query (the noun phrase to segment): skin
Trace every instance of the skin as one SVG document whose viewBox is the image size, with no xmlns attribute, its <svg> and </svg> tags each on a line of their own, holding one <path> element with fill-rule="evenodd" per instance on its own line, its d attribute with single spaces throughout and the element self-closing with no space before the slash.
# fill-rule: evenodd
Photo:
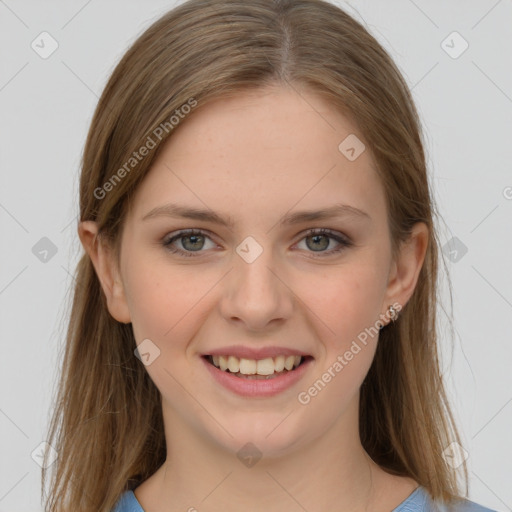
<svg viewBox="0 0 512 512">
<path fill-rule="evenodd" d="M 371 460 L 361 445 L 358 432 L 359 389 L 374 357 L 377 335 L 305 406 L 298 402 L 297 394 L 308 389 L 350 346 L 360 333 L 384 316 L 390 304 L 405 305 L 413 293 L 425 254 L 429 232 L 424 224 L 417 224 L 396 261 L 392 261 L 384 193 L 369 149 L 350 162 L 337 147 L 351 133 L 360 136 L 357 127 L 311 91 L 269 86 L 199 106 L 173 134 L 137 191 L 124 223 L 119 267 L 108 247 L 94 241 L 98 227 L 90 221 L 80 223 L 79 236 L 98 273 L 112 316 L 120 322 L 131 322 L 137 344 L 148 337 L 160 350 L 160 355 L 146 368 L 162 395 L 168 455 L 166 463 L 134 492 L 146 512 L 177 510 L 230 511 L 245 509 L 250 502 L 253 511 L 392 510 L 419 485 L 413 480 L 388 474 Z M 269 399 L 242 398 L 219 386 L 206 370 L 200 356 L 215 348 L 239 344 L 256 347 L 276 345 L 301 349 L 315 358 L 305 376 L 293 387 Z M 162 216 L 142 221 L 142 217 L 158 205 L 178 203 L 191 207 L 206 208 L 234 219 L 231 229 L 211 222 Z M 327 207 L 340 202 L 366 211 L 370 219 L 345 216 L 281 227 L 277 222 L 286 213 Z M 207 239 L 177 239 L 172 246 L 193 252 L 192 258 L 172 253 L 162 244 L 180 229 L 205 229 Z M 325 228 L 349 238 L 353 245 L 328 254 L 340 245 L 333 239 L 306 237 L 305 230 Z M 235 250 L 247 236 L 252 236 L 264 250 L 259 257 L 249 264 Z M 253 467 L 246 467 L 235 455 L 249 441 L 264 455 Z"/>
</svg>

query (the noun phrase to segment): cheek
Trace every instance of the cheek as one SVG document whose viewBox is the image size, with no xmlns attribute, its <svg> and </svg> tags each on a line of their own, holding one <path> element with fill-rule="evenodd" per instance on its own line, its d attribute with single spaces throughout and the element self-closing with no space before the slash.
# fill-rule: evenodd
<svg viewBox="0 0 512 512">
<path fill-rule="evenodd" d="M 128 278 L 126 287 L 128 306 L 130 310 L 135 337 L 138 342 L 143 339 L 150 338 L 167 350 L 173 350 L 179 344 L 179 340 L 189 340 L 193 333 L 189 330 L 200 324 L 199 319 L 207 303 L 208 292 L 212 289 L 218 280 L 218 276 L 209 276 L 203 273 L 198 278 L 197 271 L 185 266 L 181 268 L 161 260 L 153 261 L 134 255 L 126 264 Z"/>
<path fill-rule="evenodd" d="M 359 263 L 330 268 L 325 272 L 316 276 L 314 280 L 307 276 L 299 278 L 298 295 L 312 312 L 316 323 L 321 326 L 320 331 L 324 337 L 327 346 L 341 350 L 364 329 L 374 325 L 380 314 L 383 290 L 381 273 L 375 263 L 371 264 L 361 258 Z"/>
<path fill-rule="evenodd" d="M 148 338 L 157 348 L 151 346 L 154 353 L 158 353 L 153 362 L 145 367 L 147 372 L 164 397 L 177 397 L 183 395 L 180 384 L 191 378 L 189 354 L 186 349 L 202 322 L 200 318 L 207 305 L 207 293 L 215 285 L 215 280 L 203 275 L 199 279 L 190 269 L 173 267 L 165 262 L 157 262 L 142 258 L 137 258 L 134 253 L 127 263 L 128 276 L 126 288 L 128 303 L 132 319 L 132 326 L 137 345 Z M 172 399 L 175 404 L 183 403 L 187 401 L 183 398 L 179 400 Z"/>
<path fill-rule="evenodd" d="M 382 299 L 382 278 L 375 267 L 361 262 L 361 264 L 348 266 L 336 270 L 330 269 L 328 274 L 316 280 L 316 285 L 307 295 L 303 287 L 304 301 L 315 314 L 310 317 L 315 319 L 316 331 L 322 339 L 323 352 L 315 370 L 315 376 L 302 391 L 301 400 L 306 400 L 312 407 L 309 411 L 319 422 L 332 420 L 348 408 L 353 401 L 373 361 L 378 340 L 378 326 L 374 326 L 379 317 Z"/>
<path fill-rule="evenodd" d="M 179 281 L 174 283 L 174 286 L 170 287 L 171 281 L 168 270 L 163 267 L 161 263 L 156 263 L 136 251 L 129 251 L 130 256 L 125 259 L 126 291 L 126 297 L 131 316 L 136 339 L 139 343 L 141 339 L 148 338 L 158 340 L 163 338 L 163 334 L 174 326 L 177 313 L 176 306 L 184 304 L 181 293 Z"/>
</svg>

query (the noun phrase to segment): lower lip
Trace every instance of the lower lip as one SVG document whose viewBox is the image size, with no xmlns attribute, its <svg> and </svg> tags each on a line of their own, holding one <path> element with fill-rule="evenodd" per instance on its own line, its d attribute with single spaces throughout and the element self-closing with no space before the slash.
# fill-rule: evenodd
<svg viewBox="0 0 512 512">
<path fill-rule="evenodd" d="M 201 357 L 208 370 L 215 379 L 222 385 L 229 390 L 241 396 L 248 397 L 270 397 L 278 394 L 293 386 L 304 374 L 308 369 L 313 360 L 309 358 L 295 369 L 279 376 L 268 379 L 247 379 L 235 376 L 229 372 L 223 371 L 219 369 L 205 359 L 205 357 Z"/>
</svg>

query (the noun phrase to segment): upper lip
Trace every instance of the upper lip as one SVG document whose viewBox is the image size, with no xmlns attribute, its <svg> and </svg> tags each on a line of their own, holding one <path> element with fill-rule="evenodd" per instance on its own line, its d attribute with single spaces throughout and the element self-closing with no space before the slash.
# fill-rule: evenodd
<svg viewBox="0 0 512 512">
<path fill-rule="evenodd" d="M 300 350 L 275 346 L 255 348 L 238 345 L 214 349 L 203 355 L 222 356 L 234 356 L 238 358 L 251 359 L 258 360 L 268 358 L 273 358 L 282 355 L 286 356 L 297 355 L 305 357 L 310 355 Z"/>
</svg>

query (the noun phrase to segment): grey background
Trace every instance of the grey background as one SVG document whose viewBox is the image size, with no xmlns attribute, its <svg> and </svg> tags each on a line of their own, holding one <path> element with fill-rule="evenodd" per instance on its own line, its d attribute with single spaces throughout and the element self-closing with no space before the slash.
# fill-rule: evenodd
<svg viewBox="0 0 512 512">
<path fill-rule="evenodd" d="M 0 106 L 2 115 L 0 125 L 0 217 L 1 235 L 0 270 L 1 388 L 0 403 L 0 512 L 42 511 L 39 500 L 40 468 L 30 455 L 45 439 L 54 382 L 61 355 L 68 310 L 67 295 L 80 247 L 76 232 L 78 164 L 92 114 L 107 77 L 130 43 L 161 14 L 176 4 L 169 1 L 0 1 Z M 389 0 L 338 2 L 365 25 L 391 53 L 411 87 L 424 124 L 432 185 L 446 226 L 441 226 L 441 242 L 447 245 L 447 260 L 453 286 L 456 336 L 453 354 L 443 345 L 445 374 L 468 456 L 471 499 L 499 511 L 512 511 L 512 406 L 511 349 L 512 289 L 512 221 L 512 0 L 451 1 Z M 46 30 L 60 45 L 53 54 L 44 60 L 30 46 Z M 456 30 L 470 46 L 456 59 L 445 51 L 459 53 L 464 41 L 449 35 Z M 49 245 L 46 237 L 53 243 L 55 254 L 37 252 Z M 446 288 L 440 317 L 449 312 Z"/>
</svg>

